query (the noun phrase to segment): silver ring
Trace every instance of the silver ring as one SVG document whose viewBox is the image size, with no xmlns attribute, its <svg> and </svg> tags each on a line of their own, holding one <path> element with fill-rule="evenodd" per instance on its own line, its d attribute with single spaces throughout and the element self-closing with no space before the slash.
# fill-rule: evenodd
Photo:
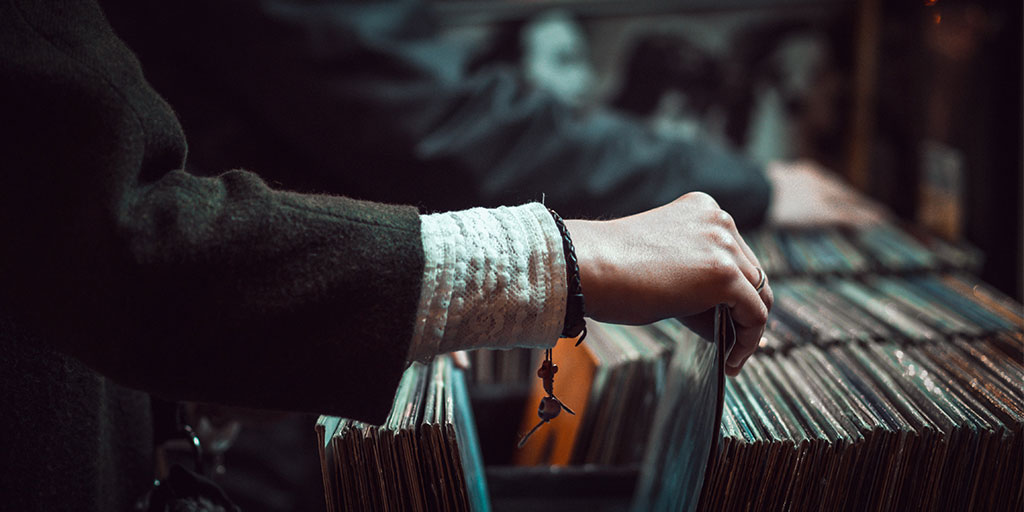
<svg viewBox="0 0 1024 512">
<path fill-rule="evenodd" d="M 758 293 L 762 291 L 766 283 L 767 277 L 765 273 L 761 267 L 756 267 L 758 271 L 759 275 L 759 280 L 755 288 Z"/>
</svg>

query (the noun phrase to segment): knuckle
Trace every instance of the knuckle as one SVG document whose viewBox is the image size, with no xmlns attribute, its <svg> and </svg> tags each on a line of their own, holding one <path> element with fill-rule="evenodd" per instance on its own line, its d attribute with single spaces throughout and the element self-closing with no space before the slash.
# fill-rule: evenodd
<svg viewBox="0 0 1024 512">
<path fill-rule="evenodd" d="M 710 256 L 706 266 L 709 274 L 715 282 L 724 285 L 729 283 L 738 277 L 739 271 L 731 255 L 724 251 L 714 251 L 714 253 Z"/>
<path fill-rule="evenodd" d="M 733 217 L 727 211 L 723 210 L 719 210 L 716 214 L 716 219 L 719 224 L 727 228 L 731 228 L 735 226 L 735 222 Z"/>
<path fill-rule="evenodd" d="M 695 191 L 682 196 L 696 204 L 705 208 L 717 208 L 718 206 L 717 202 L 707 193 L 699 191 Z"/>
<path fill-rule="evenodd" d="M 735 241 L 729 231 L 721 228 L 713 228 L 708 233 L 708 240 L 716 247 L 728 251 L 732 249 L 735 244 Z"/>
</svg>

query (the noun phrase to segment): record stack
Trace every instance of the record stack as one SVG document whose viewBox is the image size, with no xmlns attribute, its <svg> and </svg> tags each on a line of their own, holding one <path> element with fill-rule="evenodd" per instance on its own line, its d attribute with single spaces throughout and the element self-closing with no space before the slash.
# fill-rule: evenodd
<svg viewBox="0 0 1024 512">
<path fill-rule="evenodd" d="M 449 357 L 438 357 L 430 365 L 412 364 L 402 376 L 390 413 L 383 425 L 375 426 L 343 418 L 321 416 L 315 426 L 319 441 L 321 467 L 328 509 L 333 511 L 376 510 L 416 511 L 455 510 L 488 511 L 489 502 L 475 428 L 462 372 L 454 368 Z"/>
<path fill-rule="evenodd" d="M 509 350 L 477 350 L 469 353 L 471 364 L 467 373 L 472 385 L 486 386 L 491 385 L 523 385 L 532 384 L 530 378 L 535 368 L 535 362 L 539 353 L 531 349 L 511 349 Z"/>
<path fill-rule="evenodd" d="M 553 385 L 556 396 L 575 411 L 575 415 L 563 414 L 537 431 L 523 447 L 515 453 L 515 462 L 520 465 L 554 464 L 559 465 L 580 465 L 584 464 L 625 465 L 639 463 L 646 443 L 647 429 L 653 416 L 660 390 L 664 387 L 666 365 L 671 349 L 682 329 L 679 324 L 662 323 L 655 327 L 622 326 L 589 321 L 586 342 L 578 348 L 567 342 L 558 344 L 554 350 L 554 358 L 559 369 Z M 522 421 L 521 432 L 525 432 L 538 422 L 535 410 L 531 410 Z M 536 387 L 528 401 L 529 405 L 537 404 L 546 393 L 542 387 Z"/>
<path fill-rule="evenodd" d="M 881 509 L 960 510 L 1020 510 L 1022 405 L 1020 398 L 1021 367 L 1012 365 L 993 343 L 905 347 L 888 343 L 836 345 L 826 348 L 810 345 L 794 349 L 787 357 L 753 356 L 742 375 L 727 381 L 723 416 L 721 448 L 703 485 L 700 510 L 764 509 L 875 510 Z M 981 365 L 985 359 L 1003 361 L 991 369 Z"/>
<path fill-rule="evenodd" d="M 821 227 L 798 229 L 767 229 L 745 234 L 744 239 L 757 255 L 764 270 L 773 278 L 795 275 L 856 275 L 874 273 L 898 273 L 948 270 L 975 271 L 980 265 L 980 254 L 973 248 L 955 245 L 924 233 L 912 234 L 891 224 L 881 224 L 862 228 Z"/>
<path fill-rule="evenodd" d="M 741 375 L 725 382 L 720 442 L 700 488 L 699 502 L 689 489 L 665 483 L 673 477 L 668 461 L 688 456 L 684 448 L 657 459 L 654 446 L 669 446 L 681 434 L 663 426 L 679 423 L 679 415 L 693 412 L 668 407 L 686 384 L 670 375 L 655 421 L 655 436 L 642 469 L 633 509 L 693 507 L 703 510 L 775 509 L 862 510 L 1021 510 L 1024 505 L 1024 436 L 1024 310 L 1017 304 L 965 274 L 914 273 L 905 275 L 776 279 L 771 283 L 777 300 L 759 352 L 749 359 Z"/>
<path fill-rule="evenodd" d="M 681 482 L 692 481 L 671 462 L 692 457 L 693 446 L 672 429 L 700 411 L 677 405 L 694 382 L 681 368 L 694 365 L 670 354 L 683 337 L 695 337 L 674 320 L 646 327 L 621 327 L 589 322 L 591 334 L 580 348 L 561 342 L 553 353 L 560 370 L 553 386 L 557 396 L 578 413 L 576 417 L 563 414 L 542 427 L 517 456 L 518 464 L 640 466 L 633 509 L 772 510 L 782 509 L 865 510 L 893 509 L 1021 510 L 1024 504 L 1024 315 L 1023 307 L 968 274 L 978 264 L 975 252 L 885 225 L 861 230 L 834 228 L 757 232 L 746 237 L 770 276 L 776 302 L 760 348 L 737 378 L 725 380 L 719 439 L 708 464 L 700 464 L 700 485 L 688 490 Z M 537 387 L 519 428 L 524 432 L 537 421 L 535 406 L 543 391 Z"/>
</svg>

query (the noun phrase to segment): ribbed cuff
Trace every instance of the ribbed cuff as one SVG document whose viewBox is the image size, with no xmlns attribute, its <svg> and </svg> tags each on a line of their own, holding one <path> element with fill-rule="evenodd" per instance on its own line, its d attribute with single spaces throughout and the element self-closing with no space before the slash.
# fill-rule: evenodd
<svg viewBox="0 0 1024 512">
<path fill-rule="evenodd" d="M 491 209 L 476 208 L 462 211 L 420 216 L 425 265 L 417 320 L 408 356 L 409 360 L 425 361 L 438 354 L 458 350 L 485 348 L 550 347 L 556 342 L 564 323 L 566 299 L 565 265 L 561 237 L 549 211 L 539 203 Z"/>
</svg>

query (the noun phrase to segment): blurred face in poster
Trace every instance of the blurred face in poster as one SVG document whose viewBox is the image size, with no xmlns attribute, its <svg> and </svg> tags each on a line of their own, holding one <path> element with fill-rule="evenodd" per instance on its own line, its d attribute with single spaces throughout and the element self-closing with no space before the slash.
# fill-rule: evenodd
<svg viewBox="0 0 1024 512">
<path fill-rule="evenodd" d="M 567 14 L 555 11 L 541 16 L 527 25 L 522 32 L 523 61 L 522 66 L 526 80 L 533 86 L 547 90 L 566 103 L 575 106 L 582 106 L 593 88 L 594 81 L 594 72 L 589 61 L 586 39 L 579 25 Z"/>
</svg>

